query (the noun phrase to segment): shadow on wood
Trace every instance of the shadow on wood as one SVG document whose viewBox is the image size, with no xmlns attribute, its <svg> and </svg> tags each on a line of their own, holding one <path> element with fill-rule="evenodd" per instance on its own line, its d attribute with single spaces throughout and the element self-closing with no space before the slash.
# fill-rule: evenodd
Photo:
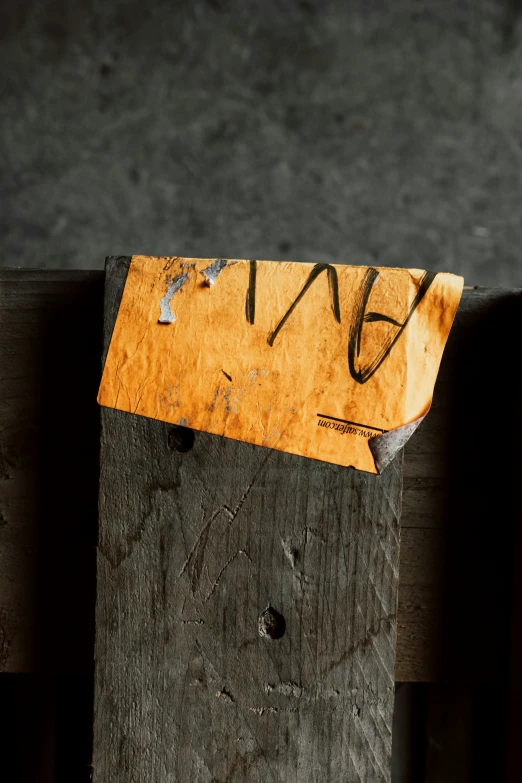
<svg viewBox="0 0 522 783">
<path fill-rule="evenodd" d="M 506 754 L 506 698 L 508 683 L 509 636 L 513 563 L 512 556 L 516 515 L 517 455 L 517 423 L 520 400 L 520 295 L 509 292 L 488 303 L 481 289 L 463 300 L 459 314 L 458 341 L 450 342 L 445 360 L 452 368 L 452 390 L 446 434 L 448 463 L 451 479 L 444 535 L 444 589 L 440 621 L 442 671 L 452 673 L 451 680 L 461 685 L 439 690 L 436 709 L 459 714 L 468 725 L 462 736 L 467 747 L 460 747 L 461 758 L 467 757 L 466 776 L 458 780 L 487 781 L 502 778 L 501 770 Z M 445 779 L 452 780 L 449 755 L 455 772 L 455 754 L 446 752 Z"/>
</svg>

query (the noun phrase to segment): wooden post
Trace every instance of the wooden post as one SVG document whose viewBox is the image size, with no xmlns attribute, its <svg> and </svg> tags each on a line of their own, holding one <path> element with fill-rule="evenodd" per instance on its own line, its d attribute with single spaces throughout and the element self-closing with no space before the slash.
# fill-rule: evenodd
<svg viewBox="0 0 522 783">
<path fill-rule="evenodd" d="M 379 477 L 201 433 L 192 433 L 150 420 L 103 408 L 102 413 L 99 546 L 97 583 L 94 778 L 95 783 L 181 781 L 289 782 L 390 781 L 402 465 L 402 453 Z M 104 335 L 107 350 L 130 260 L 116 257 L 107 266 Z"/>
</svg>

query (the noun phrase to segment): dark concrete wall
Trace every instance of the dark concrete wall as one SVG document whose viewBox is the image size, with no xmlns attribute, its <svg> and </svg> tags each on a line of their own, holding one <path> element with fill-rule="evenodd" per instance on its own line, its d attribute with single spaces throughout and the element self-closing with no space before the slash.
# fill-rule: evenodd
<svg viewBox="0 0 522 783">
<path fill-rule="evenodd" d="M 0 213 L 2 265 L 100 268 L 106 255 L 137 253 L 245 257 L 401 265 L 464 273 L 469 284 L 521 284 L 522 56 L 517 0 L 285 0 L 199 0 L 180 2 L 0 0 Z"/>
</svg>

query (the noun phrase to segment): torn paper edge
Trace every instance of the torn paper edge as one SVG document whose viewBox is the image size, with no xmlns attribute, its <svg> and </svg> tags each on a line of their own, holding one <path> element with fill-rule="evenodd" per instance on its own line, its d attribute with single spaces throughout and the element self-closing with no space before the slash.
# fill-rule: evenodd
<svg viewBox="0 0 522 783">
<path fill-rule="evenodd" d="M 185 283 L 189 277 L 187 273 L 185 273 L 176 276 L 173 281 L 168 287 L 167 292 L 160 302 L 160 316 L 157 322 L 164 324 L 169 324 L 175 322 L 176 317 L 172 311 L 170 304 L 174 295 Z"/>
<path fill-rule="evenodd" d="M 427 414 L 407 424 L 400 426 L 395 429 L 369 439 L 369 445 L 371 453 L 374 458 L 375 468 L 379 474 L 391 463 L 398 451 L 404 447 L 407 442 L 422 422 Z"/>
</svg>

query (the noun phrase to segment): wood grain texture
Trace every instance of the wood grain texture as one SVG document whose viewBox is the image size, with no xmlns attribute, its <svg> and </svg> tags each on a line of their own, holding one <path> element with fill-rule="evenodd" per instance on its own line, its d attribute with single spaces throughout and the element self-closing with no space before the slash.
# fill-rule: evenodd
<svg viewBox="0 0 522 783">
<path fill-rule="evenodd" d="M 98 408 L 94 399 L 99 378 L 104 274 L 66 271 L 0 270 L 0 672 L 65 671 L 88 676 L 91 670 L 98 473 Z M 405 448 L 396 669 L 396 681 L 450 681 L 475 676 L 498 683 L 502 676 L 503 630 L 508 575 L 512 570 L 508 545 L 509 519 L 503 509 L 509 496 L 508 481 L 500 469 L 482 459 L 489 439 L 502 452 L 514 448 L 509 429 L 480 425 L 483 410 L 507 393 L 499 408 L 509 410 L 519 387 L 513 365 L 506 354 L 518 350 L 512 336 L 517 331 L 520 291 L 481 289 L 465 290 L 436 384 L 432 410 Z M 477 379 L 478 370 L 489 363 L 492 354 L 499 355 L 507 372 L 502 388 Z M 491 529 L 501 516 L 502 536 L 491 537 Z M 482 632 L 485 606 L 489 606 L 487 638 Z M 480 557 L 475 568 L 468 554 L 469 544 Z M 469 625 L 461 629 L 453 603 Z M 76 401 L 67 392 L 73 383 Z"/>
<path fill-rule="evenodd" d="M 467 772 L 472 780 L 489 780 L 504 752 L 503 656 L 512 556 L 510 541 L 510 488 L 518 485 L 516 476 L 483 457 L 489 444 L 511 457 L 517 442 L 509 429 L 483 424 L 483 413 L 491 404 L 510 413 L 518 404 L 520 388 L 512 356 L 516 354 L 520 291 L 482 289 L 465 290 L 441 369 L 430 414 L 405 448 L 397 651 L 395 680 L 476 683 L 426 691 L 437 707 L 416 708 L 411 718 L 422 734 L 426 710 L 430 710 L 426 774 L 430 780 L 449 780 L 460 767 L 450 764 L 454 750 L 462 760 L 473 743 Z M 104 274 L 67 271 L 0 270 L 0 672 L 69 672 L 82 677 L 58 678 L 57 741 L 52 744 L 61 764 L 75 780 L 90 779 L 91 676 L 99 434 L 95 393 L 99 378 Z M 491 364 L 491 355 L 500 357 L 504 381 L 501 387 L 478 377 L 480 368 Z M 454 741 L 437 715 L 451 716 L 459 731 L 460 742 Z M 514 780 L 518 780 L 517 734 L 513 723 Z M 416 736 L 415 747 L 421 765 L 424 751 Z M 415 685 L 413 694 L 422 694 L 424 686 Z"/>
<path fill-rule="evenodd" d="M 169 425 L 104 408 L 101 413 L 100 518 L 96 628 L 94 767 L 94 781 L 268 781 L 385 781 L 390 780 L 402 455 L 379 477 L 197 432 L 192 450 L 181 454 L 169 448 Z M 106 277 L 105 342 L 110 339 L 129 259 L 111 260 Z M 261 637 L 257 620 L 269 605 L 284 617 L 287 629 L 281 639 Z"/>
</svg>

